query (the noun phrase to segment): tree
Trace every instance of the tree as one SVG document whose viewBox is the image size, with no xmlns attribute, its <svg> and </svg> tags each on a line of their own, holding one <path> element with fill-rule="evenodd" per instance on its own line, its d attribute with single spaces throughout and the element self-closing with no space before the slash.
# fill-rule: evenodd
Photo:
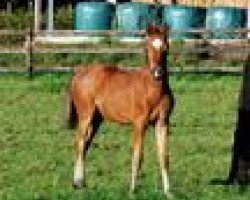
<svg viewBox="0 0 250 200">
<path fill-rule="evenodd" d="M 239 100 L 238 121 L 236 126 L 236 130 L 234 134 L 234 142 L 233 147 L 231 167 L 228 179 L 228 184 L 234 184 L 245 185 L 250 183 L 250 54 L 249 54 L 245 64 L 244 69 L 243 81 L 240 95 Z"/>
</svg>

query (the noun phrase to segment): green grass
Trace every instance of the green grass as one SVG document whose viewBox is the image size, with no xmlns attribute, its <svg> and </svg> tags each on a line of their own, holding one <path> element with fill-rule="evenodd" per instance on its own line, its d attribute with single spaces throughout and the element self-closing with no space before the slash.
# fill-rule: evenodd
<svg viewBox="0 0 250 200">
<path fill-rule="evenodd" d="M 17 75 L 0 75 L 0 200 L 55 200 L 130 199 L 128 191 L 130 175 L 130 162 L 131 158 L 130 139 L 131 126 L 120 127 L 116 124 L 108 123 L 102 126 L 94 141 L 94 144 L 90 150 L 87 160 L 87 188 L 79 191 L 74 191 L 71 186 L 73 164 L 72 159 L 72 153 L 73 131 L 63 129 L 64 91 L 69 75 L 38 75 L 34 80 L 30 81 L 25 76 Z M 228 187 L 221 185 L 214 185 L 210 182 L 216 179 L 222 180 L 227 177 L 230 164 L 231 147 L 236 119 L 237 103 L 241 77 L 237 76 L 191 75 L 181 76 L 176 75 L 171 77 L 171 83 L 176 99 L 176 106 L 171 121 L 171 127 L 170 148 L 171 188 L 177 200 L 219 200 L 223 199 L 232 200 L 249 200 L 250 189 L 243 192 L 236 187 Z M 133 199 L 146 199 L 151 200 L 164 198 L 156 183 L 157 172 L 153 129 L 149 129 L 145 143 L 145 157 L 143 167 L 143 174 L 140 180 L 140 186 Z"/>
<path fill-rule="evenodd" d="M 89 53 L 90 54 L 72 53 L 74 54 L 68 53 L 53 54 L 49 53 L 43 54 L 36 53 L 33 57 L 33 62 L 34 66 L 39 68 L 46 67 L 44 68 L 63 67 L 73 67 L 80 64 L 84 64 L 94 62 L 108 62 L 116 65 L 136 67 L 145 65 L 146 59 L 144 55 L 138 54 L 98 54 L 100 53 L 95 54 Z M 181 53 L 170 53 L 168 57 L 169 62 L 169 66 L 183 70 L 188 67 L 191 67 L 195 69 L 204 69 L 209 68 L 218 70 L 225 67 L 230 69 L 237 68 L 239 69 L 244 64 L 244 60 L 221 60 L 213 61 L 205 59 L 200 58 L 199 55 L 187 54 L 184 55 L 181 50 L 174 50 Z M 2 67 L 13 71 L 14 70 L 21 69 L 26 70 L 25 58 L 25 54 L 16 54 L 0 54 L 0 67 Z"/>
</svg>

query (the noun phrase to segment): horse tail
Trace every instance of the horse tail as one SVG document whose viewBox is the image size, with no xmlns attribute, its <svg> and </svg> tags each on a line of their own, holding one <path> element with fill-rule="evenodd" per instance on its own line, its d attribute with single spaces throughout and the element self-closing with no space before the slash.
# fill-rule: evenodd
<svg viewBox="0 0 250 200">
<path fill-rule="evenodd" d="M 70 129 L 74 129 L 76 127 L 78 120 L 78 116 L 76 110 L 76 108 L 73 101 L 72 96 L 70 90 L 67 95 L 67 99 L 66 106 L 67 110 L 66 111 L 66 118 L 67 128 Z"/>
</svg>

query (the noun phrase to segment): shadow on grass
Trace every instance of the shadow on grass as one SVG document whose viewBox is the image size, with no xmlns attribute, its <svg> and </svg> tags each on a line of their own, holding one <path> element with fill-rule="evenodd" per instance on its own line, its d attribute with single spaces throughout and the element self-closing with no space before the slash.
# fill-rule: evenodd
<svg viewBox="0 0 250 200">
<path fill-rule="evenodd" d="M 225 179 L 223 179 L 215 178 L 211 180 L 209 184 L 215 186 L 228 186 L 229 185 L 227 180 Z"/>
<path fill-rule="evenodd" d="M 225 190 L 227 191 L 231 188 L 229 187 L 233 187 L 237 189 L 238 193 L 239 194 L 244 195 L 249 189 L 250 188 L 249 185 L 240 185 L 235 183 L 231 183 L 226 179 L 218 179 L 220 178 L 216 179 L 217 178 L 213 179 L 210 181 L 210 185 L 215 186 L 225 186 Z"/>
</svg>

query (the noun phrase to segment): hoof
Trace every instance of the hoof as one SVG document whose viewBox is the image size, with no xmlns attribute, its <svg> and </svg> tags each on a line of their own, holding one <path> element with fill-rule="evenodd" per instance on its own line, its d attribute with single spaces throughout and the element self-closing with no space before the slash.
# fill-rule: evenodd
<svg viewBox="0 0 250 200">
<path fill-rule="evenodd" d="M 73 183 L 73 188 L 76 189 L 80 189 L 86 186 L 84 185 L 86 184 L 83 184 L 82 180 L 78 179 L 80 180 L 75 180 Z"/>
<path fill-rule="evenodd" d="M 131 190 L 129 192 L 129 197 L 130 199 L 134 199 L 135 195 L 135 192 Z"/>
<path fill-rule="evenodd" d="M 165 194 L 166 198 L 170 200 L 174 199 L 174 195 L 172 193 L 168 192 L 166 193 Z"/>
</svg>

